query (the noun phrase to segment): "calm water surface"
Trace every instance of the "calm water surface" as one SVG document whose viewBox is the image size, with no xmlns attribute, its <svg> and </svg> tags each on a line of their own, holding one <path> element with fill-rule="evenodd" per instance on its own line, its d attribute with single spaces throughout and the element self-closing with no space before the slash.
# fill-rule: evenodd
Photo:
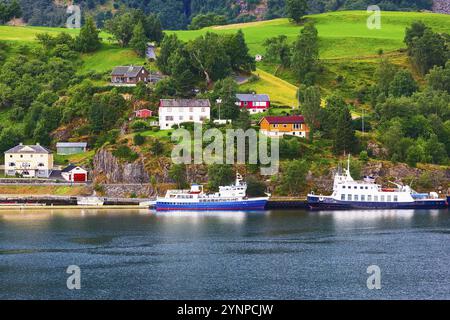
<svg viewBox="0 0 450 320">
<path fill-rule="evenodd" d="M 0 299 L 430 299 L 450 299 L 450 214 L 448 210 L 422 211 L 313 212 L 299 211 L 285 211 L 261 213 L 167 214 L 158 215 L 147 211 L 54 210 L 23 213 L 0 211 Z M 81 290 L 71 292 L 66 286 L 68 265 L 78 265 L 81 269 Z M 367 270 L 369 265 L 377 265 L 381 268 L 382 290 L 367 290 Z"/>
</svg>

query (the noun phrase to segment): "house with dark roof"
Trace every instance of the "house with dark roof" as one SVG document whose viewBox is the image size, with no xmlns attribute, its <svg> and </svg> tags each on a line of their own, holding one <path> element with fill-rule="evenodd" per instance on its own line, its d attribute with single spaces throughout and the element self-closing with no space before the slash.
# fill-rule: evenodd
<svg viewBox="0 0 450 320">
<path fill-rule="evenodd" d="M 174 125 L 178 125 L 185 122 L 194 122 L 201 123 L 206 120 L 210 119 L 210 115 L 211 105 L 209 99 L 161 99 L 159 106 L 159 122 L 161 131 L 171 129 Z"/>
<path fill-rule="evenodd" d="M 237 94 L 236 97 L 237 101 L 236 104 L 242 109 L 246 109 L 252 114 L 263 112 L 270 108 L 270 97 L 266 94 Z"/>
<path fill-rule="evenodd" d="M 291 116 L 267 116 L 262 118 L 260 122 L 260 132 L 268 136 L 273 137 L 279 137 L 285 135 L 291 135 L 306 138 L 310 135 L 309 134 L 310 130 L 308 126 L 305 122 L 304 116 L 300 115 L 295 115 Z"/>
<path fill-rule="evenodd" d="M 111 73 L 111 83 L 114 85 L 128 85 L 133 86 L 137 84 L 138 82 L 142 82 L 146 83 L 149 81 L 150 75 L 149 71 L 145 67 L 141 66 L 117 66 Z"/>
<path fill-rule="evenodd" d="M 23 145 L 22 143 L 8 150 L 4 153 L 5 171 L 5 176 L 11 176 L 20 175 L 26 177 L 39 177 L 48 178 L 53 170 L 53 155 L 50 150 L 40 145 L 39 143 L 35 145 Z"/>
</svg>

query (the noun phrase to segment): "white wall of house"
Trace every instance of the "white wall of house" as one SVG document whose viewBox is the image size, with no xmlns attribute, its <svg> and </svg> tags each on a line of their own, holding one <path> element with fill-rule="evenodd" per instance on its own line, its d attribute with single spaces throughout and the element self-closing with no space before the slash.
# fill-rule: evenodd
<svg viewBox="0 0 450 320">
<path fill-rule="evenodd" d="M 75 173 L 76 174 L 85 174 L 87 179 L 87 171 L 80 167 L 76 167 L 69 172 L 62 172 L 61 175 L 66 181 L 70 182 L 74 182 Z"/>
<path fill-rule="evenodd" d="M 288 132 L 276 131 L 270 130 L 272 131 L 264 130 L 260 130 L 261 133 L 270 137 L 281 137 L 285 135 L 289 135 L 294 136 L 306 138 L 306 133 L 303 131 L 294 131 Z"/>
<path fill-rule="evenodd" d="M 184 122 L 195 122 L 200 123 L 210 118 L 210 107 L 159 107 L 159 124 L 161 130 L 167 130 L 172 129 L 172 126 L 177 124 L 178 125 Z"/>
<path fill-rule="evenodd" d="M 10 176 L 15 176 L 16 173 L 21 174 L 25 177 L 39 177 L 48 178 L 52 172 L 53 166 L 53 155 L 44 153 L 5 153 L 5 175 Z"/>
</svg>

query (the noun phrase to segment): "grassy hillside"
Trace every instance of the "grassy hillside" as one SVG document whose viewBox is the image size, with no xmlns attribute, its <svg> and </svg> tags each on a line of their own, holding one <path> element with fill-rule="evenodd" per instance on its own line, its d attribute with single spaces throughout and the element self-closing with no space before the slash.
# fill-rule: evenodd
<svg viewBox="0 0 450 320">
<path fill-rule="evenodd" d="M 378 49 L 382 48 L 386 51 L 392 51 L 404 47 L 403 41 L 405 28 L 416 20 L 422 20 L 436 31 L 448 31 L 450 27 L 450 16 L 441 14 L 409 12 L 382 12 L 382 28 L 378 30 L 371 30 L 367 28 L 368 13 L 364 11 L 343 11 L 314 15 L 310 15 L 309 19 L 315 20 L 321 41 L 321 58 L 341 58 L 376 54 Z M 209 31 L 225 34 L 235 32 L 241 28 L 245 34 L 250 50 L 252 54 L 265 53 L 263 44 L 265 39 L 280 35 L 285 35 L 293 42 L 300 31 L 301 26 L 294 25 L 286 19 L 277 19 L 275 20 L 213 27 L 192 31 L 173 31 L 184 41 L 190 40 Z"/>
</svg>

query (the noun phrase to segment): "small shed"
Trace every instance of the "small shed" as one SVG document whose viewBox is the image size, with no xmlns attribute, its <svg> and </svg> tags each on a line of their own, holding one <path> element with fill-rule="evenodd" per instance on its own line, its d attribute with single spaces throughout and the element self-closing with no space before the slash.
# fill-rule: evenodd
<svg viewBox="0 0 450 320">
<path fill-rule="evenodd" d="M 61 171 L 61 175 L 65 180 L 69 182 L 82 183 L 87 182 L 88 176 L 88 174 L 86 170 L 78 166 L 72 164 L 65 168 Z"/>
<path fill-rule="evenodd" d="M 87 143 L 85 142 L 58 142 L 56 145 L 58 155 L 69 155 L 81 153 L 86 152 L 87 148 Z"/>
<path fill-rule="evenodd" d="M 135 111 L 135 116 L 138 118 L 144 119 L 152 117 L 152 111 L 148 109 L 140 109 Z"/>
</svg>

